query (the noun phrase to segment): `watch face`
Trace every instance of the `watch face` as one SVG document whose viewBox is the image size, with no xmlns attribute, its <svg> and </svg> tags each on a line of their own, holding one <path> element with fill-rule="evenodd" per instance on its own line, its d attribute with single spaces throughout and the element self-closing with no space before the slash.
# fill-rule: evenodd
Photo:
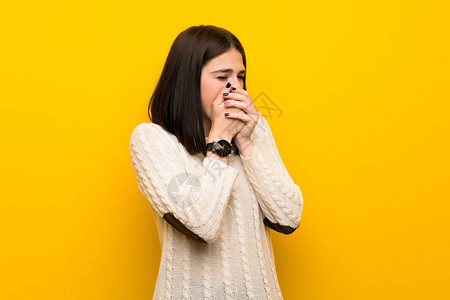
<svg viewBox="0 0 450 300">
<path fill-rule="evenodd" d="M 214 149 L 217 154 L 223 157 L 229 155 L 231 152 L 231 144 L 226 140 L 219 140 L 219 141 L 215 143 L 215 149 Z"/>
</svg>

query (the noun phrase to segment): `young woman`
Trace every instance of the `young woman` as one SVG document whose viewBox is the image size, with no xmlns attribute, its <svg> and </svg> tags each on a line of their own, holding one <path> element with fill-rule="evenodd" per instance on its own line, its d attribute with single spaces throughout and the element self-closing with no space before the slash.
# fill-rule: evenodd
<svg viewBox="0 0 450 300">
<path fill-rule="evenodd" d="M 302 214 L 303 200 L 300 188 L 294 183 L 280 157 L 268 122 L 256 108 L 246 88 L 246 58 L 242 45 L 232 33 L 219 27 L 199 25 L 190 27 L 179 34 L 171 47 L 160 78 L 149 105 L 151 123 L 140 123 L 132 132 L 130 142 L 131 161 L 140 190 L 150 202 L 156 220 L 162 251 L 160 266 L 153 299 L 282 299 L 276 272 L 270 230 L 289 235 L 298 228 Z"/>
</svg>

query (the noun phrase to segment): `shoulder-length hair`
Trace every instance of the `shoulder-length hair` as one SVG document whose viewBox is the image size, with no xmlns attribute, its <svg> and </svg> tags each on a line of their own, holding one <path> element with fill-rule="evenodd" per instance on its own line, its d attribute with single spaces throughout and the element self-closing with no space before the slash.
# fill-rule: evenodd
<svg viewBox="0 0 450 300">
<path fill-rule="evenodd" d="M 243 47 L 235 35 L 225 29 L 210 25 L 190 26 L 179 34 L 174 41 L 171 47 L 160 77 L 156 87 L 150 99 L 148 110 L 150 120 L 176 136 L 179 141 L 191 155 L 202 153 L 206 155 L 205 149 L 206 145 L 202 115 L 201 93 L 200 88 L 202 68 L 209 60 L 233 48 L 240 52 L 243 60 L 243 64 L 246 69 L 246 57 Z M 234 154 L 238 155 L 239 151 L 232 137 L 231 143 Z M 246 75 L 244 75 L 244 89 L 246 89 Z"/>
</svg>

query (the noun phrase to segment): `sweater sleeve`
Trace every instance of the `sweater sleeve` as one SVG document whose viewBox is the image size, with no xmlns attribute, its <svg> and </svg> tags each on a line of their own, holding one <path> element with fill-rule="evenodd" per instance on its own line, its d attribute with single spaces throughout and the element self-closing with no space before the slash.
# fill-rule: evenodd
<svg viewBox="0 0 450 300">
<path fill-rule="evenodd" d="M 252 155 L 246 158 L 240 155 L 245 171 L 254 190 L 264 216 L 264 224 L 268 227 L 284 234 L 290 234 L 296 230 L 299 226 L 303 207 L 303 198 L 299 186 L 294 183 L 285 166 L 281 158 L 275 143 L 274 138 L 267 120 L 266 120 L 259 111 L 259 119 L 251 137 L 254 144 Z"/>
<path fill-rule="evenodd" d="M 193 167 L 192 161 L 193 158 L 176 138 L 158 125 L 153 123 L 140 123 L 132 132 L 130 142 L 131 163 L 136 176 L 139 189 L 149 201 L 154 211 L 161 217 L 183 234 L 199 242 L 206 243 L 215 242 L 220 231 L 220 227 L 232 188 L 238 173 L 236 169 L 213 157 L 205 157 L 202 162 Z"/>
</svg>

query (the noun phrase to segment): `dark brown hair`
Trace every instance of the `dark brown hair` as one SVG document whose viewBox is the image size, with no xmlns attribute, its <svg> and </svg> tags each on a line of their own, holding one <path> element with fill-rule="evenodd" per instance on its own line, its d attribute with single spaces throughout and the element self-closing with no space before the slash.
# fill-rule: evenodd
<svg viewBox="0 0 450 300">
<path fill-rule="evenodd" d="M 191 155 L 204 152 L 206 145 L 202 115 L 201 94 L 200 88 L 202 67 L 211 59 L 234 48 L 241 53 L 244 67 L 246 68 L 246 59 L 244 50 L 237 37 L 227 30 L 211 25 L 190 26 L 179 34 L 172 44 L 161 75 L 149 103 L 149 117 L 152 122 L 159 125 L 169 132 L 175 135 L 179 141 Z M 234 152 L 238 156 L 239 151 L 234 142 L 234 137 L 231 141 Z M 244 75 L 244 87 L 246 91 L 246 75 Z"/>
</svg>

